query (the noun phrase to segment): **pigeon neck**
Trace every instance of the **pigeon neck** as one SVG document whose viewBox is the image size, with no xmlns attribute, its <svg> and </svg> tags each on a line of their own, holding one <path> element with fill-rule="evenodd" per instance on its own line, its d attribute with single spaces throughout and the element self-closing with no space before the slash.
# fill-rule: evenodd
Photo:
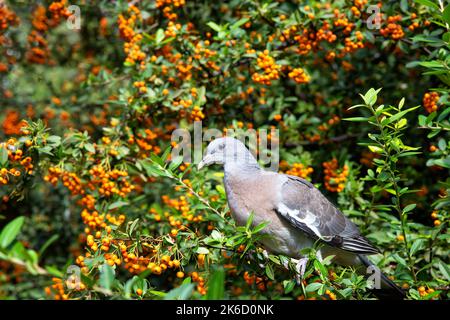
<svg viewBox="0 0 450 320">
<path fill-rule="evenodd" d="M 225 175 L 241 174 L 248 174 L 252 175 L 260 171 L 261 169 L 256 161 L 254 162 L 249 163 L 233 162 L 226 162 L 224 166 L 224 169 Z"/>
</svg>

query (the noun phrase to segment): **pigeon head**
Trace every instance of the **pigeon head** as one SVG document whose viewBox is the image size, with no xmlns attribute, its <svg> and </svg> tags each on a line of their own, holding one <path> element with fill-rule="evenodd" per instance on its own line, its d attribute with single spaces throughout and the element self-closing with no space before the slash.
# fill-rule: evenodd
<svg viewBox="0 0 450 320">
<path fill-rule="evenodd" d="M 198 165 L 198 169 L 214 164 L 228 165 L 232 165 L 236 164 L 241 165 L 250 165 L 252 166 L 257 165 L 257 161 L 250 152 L 245 146 L 242 142 L 236 139 L 228 137 L 224 137 L 222 138 L 218 138 L 210 142 L 207 147 L 206 152 L 203 158 Z"/>
</svg>

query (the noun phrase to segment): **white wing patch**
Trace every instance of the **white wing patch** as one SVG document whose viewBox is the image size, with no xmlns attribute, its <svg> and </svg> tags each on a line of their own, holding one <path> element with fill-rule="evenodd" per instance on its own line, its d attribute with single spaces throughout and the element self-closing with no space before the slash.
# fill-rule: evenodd
<svg viewBox="0 0 450 320">
<path fill-rule="evenodd" d="M 280 212 L 282 216 L 286 217 L 288 220 L 293 219 L 299 222 L 304 224 L 310 229 L 320 238 L 322 238 L 322 237 L 316 226 L 316 217 L 309 211 L 306 212 L 305 218 L 300 218 L 298 209 L 292 209 L 288 208 L 285 204 L 281 203 L 280 203 L 278 207 L 278 211 Z"/>
</svg>

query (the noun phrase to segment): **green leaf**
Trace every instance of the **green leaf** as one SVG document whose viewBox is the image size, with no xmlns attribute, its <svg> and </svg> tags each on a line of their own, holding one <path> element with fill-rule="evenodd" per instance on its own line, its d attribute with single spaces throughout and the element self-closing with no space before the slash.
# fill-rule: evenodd
<svg viewBox="0 0 450 320">
<path fill-rule="evenodd" d="M 448 281 L 450 281 L 450 270 L 449 266 L 445 264 L 440 261 L 439 260 L 438 267 L 440 271 L 446 279 Z"/>
<path fill-rule="evenodd" d="M 419 251 L 422 247 L 425 241 L 425 239 L 416 239 L 412 244 L 410 250 L 410 255 L 412 256 Z"/>
<path fill-rule="evenodd" d="M 156 177 L 160 176 L 164 176 L 166 175 L 164 171 L 161 169 L 155 166 L 154 164 L 147 161 L 140 161 L 141 166 L 144 168 L 147 174 L 147 175 L 152 176 L 156 176 Z"/>
<path fill-rule="evenodd" d="M 419 108 L 419 106 L 417 106 L 412 108 L 400 112 L 382 121 L 382 125 L 387 125 L 393 122 L 398 120 L 404 116 L 404 115 L 413 110 Z"/>
<path fill-rule="evenodd" d="M 415 2 L 426 6 L 431 8 L 439 10 L 439 6 L 435 3 L 430 0 L 415 0 Z"/>
<path fill-rule="evenodd" d="M 61 142 L 61 137 L 53 135 L 47 138 L 47 143 L 53 147 L 59 146 Z"/>
<path fill-rule="evenodd" d="M 407 120 L 406 118 L 402 118 L 396 125 L 396 128 L 399 129 L 400 129 L 407 125 Z"/>
<path fill-rule="evenodd" d="M 440 129 L 436 130 L 434 130 L 430 132 L 427 136 L 427 138 L 431 139 L 432 138 L 438 134 L 440 133 Z"/>
<path fill-rule="evenodd" d="M 210 300 L 217 300 L 224 299 L 225 287 L 225 274 L 224 269 L 220 267 L 213 271 L 212 275 L 210 277 L 208 282 L 208 286 L 207 299 Z"/>
<path fill-rule="evenodd" d="M 251 212 L 247 220 L 246 225 L 246 229 L 249 230 L 251 225 L 252 225 L 253 220 L 254 216 L 254 214 L 255 213 Z"/>
<path fill-rule="evenodd" d="M 164 165 L 165 165 L 163 160 L 157 155 L 155 153 L 151 153 L 150 156 L 150 160 L 154 163 L 162 167 L 164 167 Z"/>
<path fill-rule="evenodd" d="M 447 32 L 442 35 L 442 40 L 447 43 L 450 42 L 450 32 Z"/>
<path fill-rule="evenodd" d="M 46 249 L 60 237 L 58 236 L 60 235 L 56 234 L 52 236 L 42 245 L 42 246 L 39 250 L 39 256 L 42 256 Z"/>
<path fill-rule="evenodd" d="M 113 282 L 115 278 L 115 272 L 113 268 L 109 265 L 105 263 L 101 266 L 100 270 L 99 285 L 104 288 L 108 290 L 110 290 L 112 287 Z"/>
<path fill-rule="evenodd" d="M 270 264 L 266 264 L 265 271 L 265 272 L 267 276 L 270 280 L 275 280 L 274 273 L 272 268 Z"/>
<path fill-rule="evenodd" d="M 399 103 L 398 108 L 401 110 L 404 105 L 405 99 L 406 98 L 402 98 Z"/>
<path fill-rule="evenodd" d="M 129 280 L 125 283 L 124 289 L 125 297 L 129 298 L 131 293 L 131 290 L 136 281 L 138 281 L 139 277 L 137 276 L 135 276 Z"/>
<path fill-rule="evenodd" d="M 203 247 L 199 247 L 196 251 L 197 254 L 209 254 L 209 250 L 207 248 Z"/>
<path fill-rule="evenodd" d="M 285 294 L 287 294 L 291 292 L 294 288 L 295 286 L 295 282 L 292 280 L 285 280 L 283 281 L 283 285 L 285 292 Z"/>
<path fill-rule="evenodd" d="M 400 6 L 401 10 L 405 13 L 408 13 L 408 0 L 401 0 L 400 2 Z"/>
<path fill-rule="evenodd" d="M 195 286 L 193 283 L 183 283 L 180 287 L 173 289 L 166 294 L 164 298 L 164 300 L 185 300 L 191 297 L 193 290 Z"/>
<path fill-rule="evenodd" d="M 239 20 L 233 24 L 230 28 L 230 30 L 234 30 L 238 28 L 243 25 L 249 21 L 249 18 L 243 18 Z"/>
<path fill-rule="evenodd" d="M 382 181 L 386 181 L 390 176 L 388 172 L 384 171 L 383 171 L 378 175 L 378 179 Z"/>
<path fill-rule="evenodd" d="M 442 17 L 445 23 L 450 24 L 450 4 L 446 6 L 443 12 Z"/>
<path fill-rule="evenodd" d="M 6 164 L 8 160 L 8 152 L 6 148 L 6 146 L 4 146 L 0 148 L 0 164 L 2 165 L 6 165 Z"/>
<path fill-rule="evenodd" d="M 96 151 L 94 145 L 90 143 L 86 143 L 84 146 L 85 150 L 86 150 L 91 153 L 95 153 Z"/>
<path fill-rule="evenodd" d="M 217 32 L 221 32 L 222 31 L 222 27 L 217 24 L 216 23 L 211 21 L 212 22 L 208 22 L 207 25 L 212 29 Z"/>
<path fill-rule="evenodd" d="M 253 234 L 255 234 L 259 232 L 265 228 L 269 223 L 270 222 L 267 221 L 263 222 L 256 226 L 252 231 Z"/>
<path fill-rule="evenodd" d="M 60 271 L 60 270 L 53 266 L 46 266 L 45 268 L 48 273 L 59 278 L 63 278 L 64 277 L 64 273 Z"/>
<path fill-rule="evenodd" d="M 136 228 L 139 221 L 139 218 L 136 219 L 127 223 L 129 224 L 127 225 L 128 229 L 127 233 L 130 235 L 133 234 L 133 233 Z"/>
<path fill-rule="evenodd" d="M 161 28 L 159 28 L 156 33 L 155 38 L 156 45 L 158 45 L 164 40 L 165 36 L 164 30 Z"/>
<path fill-rule="evenodd" d="M 315 260 L 314 262 L 314 266 L 316 270 L 320 272 L 321 276 L 321 278 L 326 278 L 328 276 L 328 272 L 326 267 L 318 260 Z"/>
<path fill-rule="evenodd" d="M 422 152 L 419 152 L 409 151 L 407 152 L 402 152 L 399 156 L 398 154 L 399 159 L 401 157 L 406 157 L 419 154 L 422 154 Z"/>
<path fill-rule="evenodd" d="M 427 122 L 427 117 L 423 115 L 419 115 L 418 119 L 419 125 L 423 127 L 424 126 L 426 126 Z"/>
<path fill-rule="evenodd" d="M 377 95 L 381 90 L 381 88 L 376 90 L 372 88 L 363 96 L 362 97 L 366 105 L 371 106 L 372 106 L 376 103 L 377 99 Z"/>
<path fill-rule="evenodd" d="M 172 150 L 171 146 L 170 148 L 169 146 L 164 152 L 161 157 L 162 162 L 166 162 L 166 161 Z"/>
<path fill-rule="evenodd" d="M 367 122 L 369 119 L 365 117 L 354 117 L 350 118 L 344 118 L 343 120 L 347 121 L 356 122 Z"/>
<path fill-rule="evenodd" d="M 383 149 L 377 146 L 369 145 L 368 147 L 371 152 L 377 153 L 381 154 L 383 151 Z"/>
<path fill-rule="evenodd" d="M 321 288 L 323 284 L 321 283 L 314 282 L 307 285 L 309 286 L 306 287 L 306 291 L 309 292 L 314 292 Z"/>
<path fill-rule="evenodd" d="M 150 289 L 149 293 L 154 295 L 158 297 L 165 297 L 166 295 L 166 293 L 161 291 L 151 290 Z"/>
<path fill-rule="evenodd" d="M 447 145 L 446 141 L 442 138 L 438 141 L 438 146 L 441 151 L 445 151 L 447 147 Z"/>
<path fill-rule="evenodd" d="M 179 156 L 174 159 L 173 158 L 169 166 L 169 170 L 172 171 L 179 167 L 183 161 L 183 157 L 181 156 Z"/>
<path fill-rule="evenodd" d="M 108 206 L 108 210 L 112 210 L 118 208 L 129 205 L 129 203 L 128 202 L 120 201 L 121 200 L 117 201 L 113 203 L 112 203 Z"/>
<path fill-rule="evenodd" d="M 24 222 L 24 218 L 25 217 L 21 216 L 16 218 L 10 222 L 5 226 L 0 234 L 0 248 L 7 248 L 15 239 L 19 233 L 21 228 L 22 228 Z"/>
<path fill-rule="evenodd" d="M 449 158 L 443 159 L 438 159 L 434 160 L 434 165 L 441 166 L 439 167 L 449 168 L 450 170 L 450 156 Z"/>
<path fill-rule="evenodd" d="M 326 256 L 321 262 L 324 266 L 329 265 L 331 264 L 333 259 L 334 259 L 335 255 L 328 255 L 330 256 Z M 365 216 L 362 214 L 361 212 L 361 216 Z"/>
<path fill-rule="evenodd" d="M 411 204 L 407 205 L 403 210 L 403 213 L 406 213 L 412 211 L 416 206 L 416 204 Z"/>
<path fill-rule="evenodd" d="M 450 113 L 450 107 L 447 108 L 443 111 L 441 113 L 438 117 L 437 120 L 439 122 L 445 119 Z"/>
<path fill-rule="evenodd" d="M 366 107 L 366 105 L 362 104 L 356 104 L 358 105 L 354 105 L 347 109 L 350 110 L 362 107 Z"/>
<path fill-rule="evenodd" d="M 32 259 L 29 255 L 27 250 L 21 242 L 15 242 L 12 246 L 8 253 L 8 256 L 11 257 L 16 258 L 23 261 L 31 261 Z"/>
<path fill-rule="evenodd" d="M 351 288 L 347 288 L 340 290 L 337 291 L 344 297 L 349 297 L 353 291 L 353 288 L 349 287 Z"/>
<path fill-rule="evenodd" d="M 441 293 L 442 292 L 438 290 L 436 291 L 435 291 L 431 293 L 429 293 L 422 297 L 422 300 L 429 300 L 440 295 Z"/>
</svg>

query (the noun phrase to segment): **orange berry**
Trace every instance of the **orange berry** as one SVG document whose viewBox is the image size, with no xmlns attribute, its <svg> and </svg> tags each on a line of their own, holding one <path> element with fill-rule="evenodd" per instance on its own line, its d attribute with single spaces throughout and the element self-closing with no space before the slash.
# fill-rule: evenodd
<svg viewBox="0 0 450 320">
<path fill-rule="evenodd" d="M 161 257 L 161 261 L 165 263 L 166 264 L 168 264 L 170 261 L 171 260 L 170 256 L 166 255 L 164 255 Z"/>
<path fill-rule="evenodd" d="M 153 273 L 157 275 L 161 274 L 162 270 L 163 269 L 159 266 L 155 266 L 152 271 L 153 271 Z"/>
<path fill-rule="evenodd" d="M 178 268 L 180 265 L 180 261 L 175 259 L 175 260 L 172 261 L 173 265 L 174 268 Z"/>
</svg>

